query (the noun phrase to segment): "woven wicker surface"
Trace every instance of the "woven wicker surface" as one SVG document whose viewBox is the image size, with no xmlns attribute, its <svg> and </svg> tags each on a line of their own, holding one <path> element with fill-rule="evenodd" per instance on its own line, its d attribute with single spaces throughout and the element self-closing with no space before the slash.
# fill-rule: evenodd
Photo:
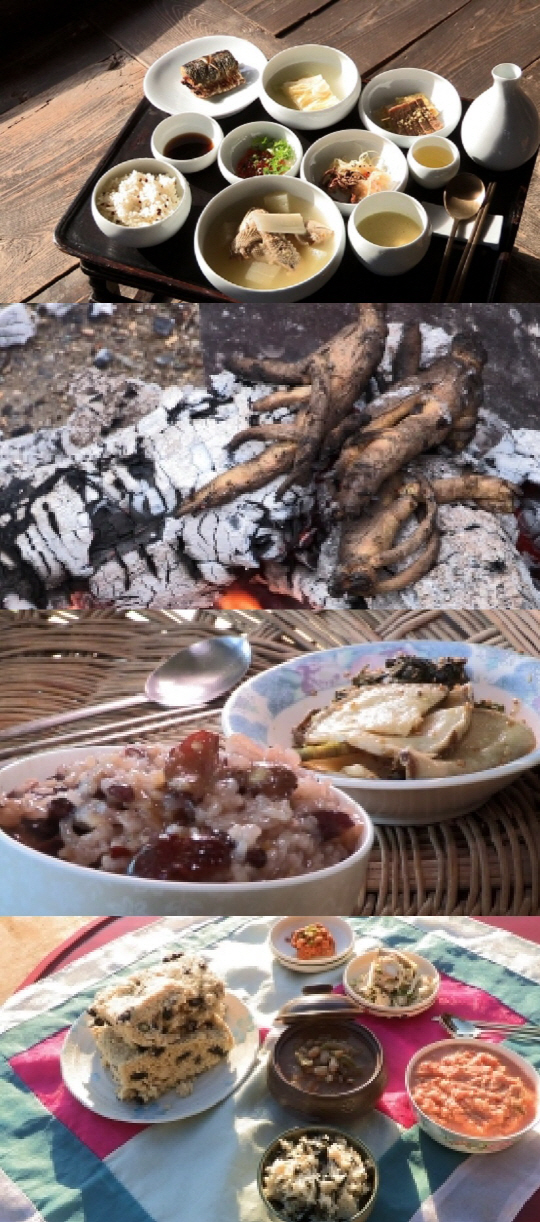
<svg viewBox="0 0 540 1222">
<path fill-rule="evenodd" d="M 540 612 L 466 612 L 460 611 L 409 613 L 275 611 L 267 613 L 240 611 L 144 612 L 133 614 L 109 612 L 0 613 L 0 727 L 143 690 L 145 676 L 162 660 L 193 640 L 232 628 L 249 633 L 253 651 L 252 674 L 303 652 L 358 641 L 407 638 L 471 641 L 513 649 L 540 657 Z M 365 892 L 358 898 L 360 914 L 527 914 L 540 912 L 540 772 L 531 772 L 486 804 L 476 815 L 424 828 L 378 827 Z M 171 741 L 199 722 L 169 710 L 157 712 L 143 707 L 115 716 L 114 742 L 147 739 Z M 77 743 L 110 743 L 111 714 L 91 717 L 76 726 Z M 38 748 L 34 738 L 18 740 L 16 754 Z M 219 710 L 203 714 L 205 724 L 219 725 Z M 71 726 L 47 736 L 64 743 Z M 0 763 L 8 757 L 7 747 L 0 754 Z"/>
</svg>

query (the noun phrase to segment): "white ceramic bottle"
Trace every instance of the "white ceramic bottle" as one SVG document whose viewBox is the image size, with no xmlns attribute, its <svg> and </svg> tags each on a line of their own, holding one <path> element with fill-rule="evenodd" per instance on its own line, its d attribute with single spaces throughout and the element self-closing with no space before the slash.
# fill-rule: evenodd
<svg viewBox="0 0 540 1222">
<path fill-rule="evenodd" d="M 537 110 L 533 102 L 523 91 L 520 84 L 521 70 L 518 66 L 510 63 L 500 63 L 492 71 L 493 85 L 472 103 L 463 120 L 461 132 L 462 142 L 465 150 L 472 160 L 489 169 L 502 171 L 514 169 L 529 159 L 537 151 L 540 141 L 540 122 Z"/>
</svg>

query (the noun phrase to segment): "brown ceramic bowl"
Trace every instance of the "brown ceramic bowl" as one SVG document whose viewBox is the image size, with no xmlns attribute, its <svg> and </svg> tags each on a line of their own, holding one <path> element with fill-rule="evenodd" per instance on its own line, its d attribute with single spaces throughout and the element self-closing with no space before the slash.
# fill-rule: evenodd
<svg viewBox="0 0 540 1222">
<path fill-rule="evenodd" d="M 268 1088 L 273 1097 L 283 1106 L 309 1117 L 326 1121 L 355 1118 L 369 1111 L 383 1092 L 387 1079 L 383 1050 L 379 1042 L 371 1032 L 356 1021 L 332 1017 L 308 1019 L 290 1024 L 276 1042 L 268 1062 Z M 353 1085 L 324 1084 L 324 1093 L 315 1092 L 293 1080 L 293 1073 L 298 1067 L 294 1057 L 295 1051 L 308 1040 L 330 1037 L 346 1041 L 363 1070 L 359 1081 Z"/>
<path fill-rule="evenodd" d="M 371 1169 L 371 1187 L 368 1196 L 361 1202 L 358 1210 L 348 1222 L 366 1222 L 373 1210 L 379 1186 L 379 1176 L 377 1164 L 368 1148 L 356 1138 L 341 1130 L 328 1126 L 308 1126 L 289 1130 L 283 1133 L 267 1147 L 260 1161 L 257 1178 L 259 1193 L 272 1222 L 284 1222 L 286 1216 L 281 1213 L 270 1203 L 265 1194 L 263 1185 L 265 1170 L 279 1152 L 279 1146 L 282 1139 L 295 1141 L 304 1136 L 318 1136 L 322 1134 L 326 1134 L 332 1137 L 345 1137 L 350 1146 L 358 1152 Z"/>
</svg>

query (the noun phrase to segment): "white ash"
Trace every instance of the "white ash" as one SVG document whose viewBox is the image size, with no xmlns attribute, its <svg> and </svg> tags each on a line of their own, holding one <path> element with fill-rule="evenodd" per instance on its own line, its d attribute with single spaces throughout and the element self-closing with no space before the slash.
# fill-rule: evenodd
<svg viewBox="0 0 540 1222">
<path fill-rule="evenodd" d="M 0 310 L 0 348 L 7 348 L 13 346 L 26 344 L 35 334 L 36 329 L 34 320 L 27 306 L 21 303 L 15 303 Z"/>
<path fill-rule="evenodd" d="M 540 430 L 520 428 L 506 433 L 500 439 L 497 444 L 484 455 L 484 469 L 491 474 L 495 474 L 519 486 L 528 481 L 540 485 Z"/>
<path fill-rule="evenodd" d="M 84 582 L 96 601 L 122 605 L 211 606 L 217 589 L 234 582 L 238 569 L 258 571 L 264 558 L 285 559 L 315 505 L 313 491 L 292 488 L 281 501 L 276 496 L 280 481 L 204 514 L 179 518 L 173 514 L 187 496 L 238 461 L 225 449 L 232 436 L 250 422 L 250 391 L 232 382 L 222 383 L 220 399 L 196 387 L 160 389 L 131 379 L 115 378 L 92 369 L 74 381 L 75 411 L 64 428 L 38 430 L 34 435 L 0 441 L 0 525 L 3 529 L 3 553 L 0 557 L 0 605 L 15 597 L 27 599 L 31 605 L 46 605 L 52 592 Z M 240 460 L 260 454 L 264 443 L 256 442 L 241 447 Z M 268 393 L 268 386 L 257 387 L 254 394 Z"/>
</svg>

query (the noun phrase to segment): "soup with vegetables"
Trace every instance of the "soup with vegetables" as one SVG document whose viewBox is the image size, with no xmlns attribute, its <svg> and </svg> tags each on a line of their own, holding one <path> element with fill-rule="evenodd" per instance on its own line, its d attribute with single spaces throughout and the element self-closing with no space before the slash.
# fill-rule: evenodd
<svg viewBox="0 0 540 1222">
<path fill-rule="evenodd" d="M 204 256 L 213 269 L 227 280 L 242 287 L 253 289 L 270 290 L 285 288 L 302 282 L 320 271 L 331 260 L 335 247 L 335 234 L 318 211 L 307 201 L 283 192 L 270 193 L 257 200 L 257 207 L 247 208 L 245 203 L 227 208 L 216 222 L 204 245 Z"/>
<path fill-rule="evenodd" d="M 297 67 L 291 65 L 277 73 L 268 84 L 267 92 L 279 104 L 293 110 L 315 111 L 327 109 L 343 99 L 344 93 L 340 70 L 327 64 L 312 62 L 303 63 Z"/>
<path fill-rule="evenodd" d="M 533 1122 L 538 1104 L 537 1092 L 520 1069 L 502 1053 L 479 1046 L 478 1050 L 466 1048 L 446 1052 L 444 1048 L 429 1050 L 414 1068 L 410 1087 L 413 1100 L 428 1118 L 459 1135 L 488 1138 L 510 1136 L 519 1132 Z"/>
</svg>

